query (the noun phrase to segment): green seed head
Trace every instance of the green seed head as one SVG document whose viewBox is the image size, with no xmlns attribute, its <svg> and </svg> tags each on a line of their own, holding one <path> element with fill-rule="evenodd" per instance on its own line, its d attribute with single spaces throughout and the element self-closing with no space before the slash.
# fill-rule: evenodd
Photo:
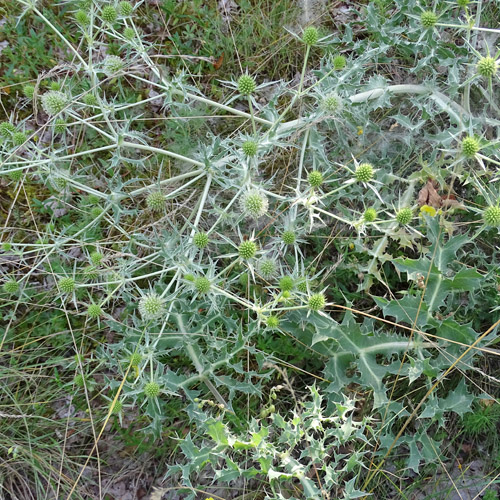
<svg viewBox="0 0 500 500">
<path fill-rule="evenodd" d="M 35 89 L 34 85 L 28 84 L 23 87 L 23 93 L 27 98 L 32 99 L 34 95 Z"/>
<path fill-rule="evenodd" d="M 397 212 L 396 217 L 397 222 L 401 225 L 405 225 L 410 223 L 413 217 L 413 211 L 412 209 L 408 207 L 404 207 Z"/>
<path fill-rule="evenodd" d="M 294 231 L 291 230 L 287 230 L 283 232 L 282 237 L 282 241 L 287 245 L 292 245 L 295 243 L 296 239 L 296 235 Z"/>
<path fill-rule="evenodd" d="M 127 1 L 120 1 L 118 5 L 118 10 L 121 16 L 124 17 L 130 17 L 133 11 L 133 7 L 131 3 Z"/>
<path fill-rule="evenodd" d="M 41 97 L 42 102 L 42 106 L 45 112 L 50 116 L 56 115 L 62 111 L 67 105 L 69 101 L 68 96 L 64 93 L 60 91 L 52 90 L 46 93 Z"/>
<path fill-rule="evenodd" d="M 112 6 L 104 6 L 101 12 L 102 19 L 107 23 L 111 24 L 115 22 L 118 16 L 116 9 Z"/>
<path fill-rule="evenodd" d="M 483 218 L 484 222 L 487 226 L 491 226 L 496 227 L 500 226 L 500 207 L 496 206 L 491 206 L 484 210 L 483 214 Z"/>
<path fill-rule="evenodd" d="M 90 254 L 90 259 L 92 263 L 96 266 L 100 265 L 104 257 L 105 256 L 101 253 L 96 251 Z"/>
<path fill-rule="evenodd" d="M 251 157 L 255 156 L 257 153 L 258 146 L 256 142 L 251 140 L 247 140 L 249 141 L 244 142 L 242 146 L 242 148 L 243 152 L 246 156 Z"/>
<path fill-rule="evenodd" d="M 22 170 L 19 170 L 11 172 L 8 175 L 10 179 L 14 182 L 17 182 L 21 180 L 23 176 L 23 172 Z"/>
<path fill-rule="evenodd" d="M 87 314 L 90 319 L 95 319 L 99 318 L 102 314 L 103 312 L 101 308 L 98 304 L 90 304 L 87 310 Z"/>
<path fill-rule="evenodd" d="M 113 402 L 110 403 L 111 413 L 114 414 L 118 414 L 122 411 L 123 407 L 123 403 L 119 400 L 117 400 L 113 405 Z"/>
<path fill-rule="evenodd" d="M 132 29 L 134 28 L 126 27 L 123 31 L 123 35 L 126 40 L 131 41 L 135 38 L 135 31 Z"/>
<path fill-rule="evenodd" d="M 318 31 L 315 27 L 311 26 L 310 26 L 305 29 L 303 33 L 302 40 L 305 44 L 309 46 L 315 46 L 319 39 L 319 35 Z"/>
<path fill-rule="evenodd" d="M 316 188 L 320 186 L 323 182 L 323 176 L 320 172 L 315 170 L 310 172 L 308 177 L 308 181 L 311 187 Z"/>
<path fill-rule="evenodd" d="M 342 106 L 342 100 L 337 94 L 333 93 L 329 95 L 322 101 L 322 103 L 321 104 L 324 110 L 331 114 L 334 114 L 341 110 Z"/>
<path fill-rule="evenodd" d="M 16 280 L 12 279 L 10 280 L 5 282 L 2 287 L 4 292 L 9 294 L 13 294 L 17 292 L 19 289 L 19 284 Z"/>
<path fill-rule="evenodd" d="M 313 311 L 318 311 L 324 308 L 326 302 L 325 297 L 323 293 L 317 293 L 309 297 L 308 304 L 308 308 Z"/>
<path fill-rule="evenodd" d="M 98 271 L 95 266 L 89 265 L 83 269 L 83 275 L 85 279 L 90 280 L 94 280 L 98 278 Z"/>
<path fill-rule="evenodd" d="M 238 83 L 238 90 L 240 94 L 246 96 L 252 94 L 256 89 L 256 83 L 252 76 L 247 75 L 243 75 L 239 78 Z"/>
<path fill-rule="evenodd" d="M 59 91 L 61 89 L 61 85 L 60 82 L 56 81 L 52 81 L 51 83 L 50 81 L 50 87 L 49 85 L 50 90 L 55 91 Z"/>
<path fill-rule="evenodd" d="M 66 123 L 63 118 L 62 120 L 60 118 L 56 120 L 54 126 L 54 132 L 57 134 L 62 134 L 65 132 L 66 128 Z"/>
<path fill-rule="evenodd" d="M 141 315 L 144 320 L 151 320 L 156 319 L 162 316 L 164 311 L 164 302 L 162 298 L 156 293 L 152 292 L 142 297 L 139 302 L 139 311 Z"/>
<path fill-rule="evenodd" d="M 457 4 L 459 7 L 464 8 L 468 6 L 470 0 L 457 0 Z"/>
<path fill-rule="evenodd" d="M 428 29 L 432 28 L 436 25 L 438 18 L 436 14 L 432 11 L 425 11 L 421 13 L 421 18 L 420 18 L 422 26 L 426 29 Z"/>
<path fill-rule="evenodd" d="M 369 208 L 365 210 L 364 215 L 364 221 L 367 222 L 373 222 L 375 221 L 377 217 L 377 213 L 375 209 L 373 208 Z"/>
<path fill-rule="evenodd" d="M 368 163 L 361 163 L 356 169 L 354 176 L 357 182 L 368 182 L 373 179 L 374 175 L 374 170 L 372 165 Z"/>
<path fill-rule="evenodd" d="M 465 157 L 470 158 L 474 157 L 477 152 L 478 152 L 480 148 L 478 140 L 473 137 L 469 136 L 465 138 L 464 138 L 462 142 L 462 152 Z"/>
<path fill-rule="evenodd" d="M 90 215 L 92 219 L 96 219 L 103 213 L 103 209 L 102 207 L 98 205 L 99 206 L 93 206 L 90 211 Z"/>
<path fill-rule="evenodd" d="M 208 235 L 204 232 L 199 232 L 194 234 L 193 239 L 193 244 L 199 249 L 204 249 L 209 243 L 209 239 Z"/>
<path fill-rule="evenodd" d="M 240 199 L 240 208 L 243 214 L 256 219 L 266 214 L 268 209 L 268 200 L 266 196 L 256 190 L 252 190 L 244 194 Z"/>
<path fill-rule="evenodd" d="M 292 277 L 288 276 L 285 276 L 280 279 L 279 284 L 280 289 L 285 292 L 286 291 L 290 292 L 289 291 L 293 290 L 294 286 L 294 281 Z"/>
<path fill-rule="evenodd" d="M 64 293 L 70 293 L 74 291 L 76 286 L 75 280 L 73 278 L 69 277 L 64 277 L 59 280 L 59 289 Z"/>
<path fill-rule="evenodd" d="M 85 95 L 83 99 L 84 103 L 88 106 L 97 106 L 98 102 L 97 98 L 94 94 L 90 93 L 89 93 Z"/>
<path fill-rule="evenodd" d="M 130 360 L 131 367 L 132 366 L 136 366 L 136 367 L 140 365 L 142 358 L 141 354 L 139 352 L 135 352 L 131 355 Z"/>
<path fill-rule="evenodd" d="M 211 284 L 209 279 L 205 277 L 200 277 L 195 279 L 194 284 L 194 285 L 196 289 L 199 294 L 204 294 L 208 293 L 211 287 Z"/>
<path fill-rule="evenodd" d="M 269 279 L 273 277 L 276 273 L 277 271 L 277 267 L 275 259 L 269 258 L 263 258 L 259 263 L 259 272 L 261 276 L 265 279 Z"/>
<path fill-rule="evenodd" d="M 486 78 L 490 78 L 495 75 L 498 69 L 498 64 L 496 60 L 491 57 L 482 57 L 478 62 L 476 66 L 476 70 L 479 75 Z"/>
<path fill-rule="evenodd" d="M 308 288 L 308 284 L 306 279 L 303 279 L 297 283 L 297 290 L 302 293 L 307 293 Z"/>
<path fill-rule="evenodd" d="M 106 75 L 112 76 L 118 73 L 122 70 L 124 66 L 124 62 L 119 56 L 110 55 L 106 57 L 103 63 L 103 70 Z"/>
<path fill-rule="evenodd" d="M 77 24 L 83 27 L 87 26 L 91 23 L 87 14 L 84 10 L 78 10 L 75 14 L 75 20 Z"/>
<path fill-rule="evenodd" d="M 1 122 L 0 125 L 0 137 L 3 139 L 11 139 L 12 135 L 16 132 L 16 129 L 14 125 L 9 122 Z"/>
<path fill-rule="evenodd" d="M 274 329 L 278 327 L 279 325 L 279 318 L 275 315 L 270 315 L 266 320 L 266 325 L 270 328 Z"/>
<path fill-rule="evenodd" d="M 13 144 L 16 146 L 19 146 L 25 143 L 27 139 L 27 137 L 25 133 L 23 132 L 15 132 L 12 137 Z"/>
<path fill-rule="evenodd" d="M 155 398 L 159 396 L 160 392 L 160 385 L 155 382 L 148 382 L 144 387 L 144 393 L 147 398 Z"/>
<path fill-rule="evenodd" d="M 155 212 L 160 212 L 165 208 L 166 204 L 166 200 L 165 195 L 160 191 L 149 194 L 146 200 L 146 204 L 149 209 Z"/>
<path fill-rule="evenodd" d="M 345 57 L 341 55 L 338 55 L 334 57 L 333 62 L 333 66 L 335 70 L 341 70 L 345 68 L 346 64 L 346 59 Z"/>
<path fill-rule="evenodd" d="M 238 249 L 239 256 L 244 259 L 248 260 L 254 257 L 257 251 L 257 245 L 252 241 L 243 241 L 240 245 Z"/>
<path fill-rule="evenodd" d="M 74 378 L 74 384 L 78 387 L 84 387 L 85 383 L 85 378 L 82 374 L 78 373 Z"/>
</svg>

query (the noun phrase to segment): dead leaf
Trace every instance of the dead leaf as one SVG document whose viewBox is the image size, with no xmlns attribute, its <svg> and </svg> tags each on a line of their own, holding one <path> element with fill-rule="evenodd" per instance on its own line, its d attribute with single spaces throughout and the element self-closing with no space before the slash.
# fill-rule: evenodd
<svg viewBox="0 0 500 500">
<path fill-rule="evenodd" d="M 442 198 L 437 191 L 438 185 L 436 181 L 429 178 L 426 184 L 420 191 L 418 197 L 418 202 L 419 206 L 427 205 L 436 208 L 440 208 L 442 205 Z"/>
</svg>

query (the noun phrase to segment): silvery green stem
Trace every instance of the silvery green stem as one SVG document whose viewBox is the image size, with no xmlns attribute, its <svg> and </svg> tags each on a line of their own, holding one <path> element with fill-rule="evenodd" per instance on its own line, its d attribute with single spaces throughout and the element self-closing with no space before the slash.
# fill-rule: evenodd
<svg viewBox="0 0 500 500">
<path fill-rule="evenodd" d="M 193 176 L 198 176 L 197 179 L 198 179 L 205 175 L 205 172 L 200 169 L 189 172 L 173 177 L 163 180 L 158 183 L 151 184 L 147 186 L 140 188 L 130 192 L 128 196 L 133 197 L 148 191 L 158 185 L 162 186 L 173 182 L 177 182 Z"/>
<path fill-rule="evenodd" d="M 191 237 L 196 231 L 196 229 L 199 223 L 205 204 L 208 194 L 209 189 L 212 181 L 212 175 L 209 174 L 206 182 L 204 190 L 202 196 L 200 200 L 200 204 L 198 210 L 193 226 L 191 233 Z"/>
<path fill-rule="evenodd" d="M 138 149 L 147 151 L 157 153 L 177 159 L 194 165 L 200 167 L 206 167 L 203 163 L 173 152 L 155 147 L 137 143 L 132 143 L 127 141 L 123 141 L 120 146 Z"/>
</svg>

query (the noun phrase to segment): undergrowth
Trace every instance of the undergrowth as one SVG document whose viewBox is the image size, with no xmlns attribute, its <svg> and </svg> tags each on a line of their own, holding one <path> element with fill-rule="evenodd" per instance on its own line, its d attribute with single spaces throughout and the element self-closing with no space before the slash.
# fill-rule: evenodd
<svg viewBox="0 0 500 500">
<path fill-rule="evenodd" d="M 498 456 L 498 372 L 500 180 L 498 6 L 496 2 L 417 2 L 413 0 L 360 2 L 340 13 L 328 6 L 311 25 L 298 25 L 300 6 L 287 1 L 226 3 L 223 12 L 209 2 L 140 2 L 88 0 L 55 3 L 21 0 L 6 8 L 5 40 L 16 41 L 2 52 L 1 192 L 2 224 L 0 315 L 0 488 L 2 498 L 107 498 L 107 467 L 116 452 L 153 459 L 158 483 L 173 485 L 189 499 L 227 484 L 228 492 L 265 499 L 408 498 L 416 475 L 439 470 L 452 475 L 461 448 L 470 443 L 479 455 Z M 479 494 L 493 495 L 500 461 L 486 462 Z"/>
</svg>

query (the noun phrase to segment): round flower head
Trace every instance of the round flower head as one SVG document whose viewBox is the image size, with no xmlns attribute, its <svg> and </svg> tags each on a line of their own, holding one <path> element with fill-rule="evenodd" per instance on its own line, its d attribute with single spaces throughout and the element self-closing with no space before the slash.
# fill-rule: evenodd
<svg viewBox="0 0 500 500">
<path fill-rule="evenodd" d="M 87 14 L 84 10 L 78 10 L 75 14 L 75 20 L 77 24 L 83 27 L 87 26 L 91 23 Z"/>
<path fill-rule="evenodd" d="M 208 293 L 211 287 L 211 284 L 209 279 L 205 277 L 200 277 L 195 279 L 194 284 L 194 285 L 196 289 L 199 294 L 204 294 Z"/>
<path fill-rule="evenodd" d="M 341 55 L 338 55 L 334 57 L 333 62 L 333 66 L 335 70 L 343 70 L 346 65 L 346 59 L 345 57 Z"/>
<path fill-rule="evenodd" d="M 244 194 L 240 199 L 240 208 L 243 213 L 248 216 L 256 219 L 266 214 L 268 207 L 268 200 L 266 196 L 256 190 L 251 190 Z"/>
<path fill-rule="evenodd" d="M 207 246 L 209 242 L 209 238 L 207 234 L 203 232 L 199 232 L 194 234 L 193 239 L 193 243 L 198 249 L 202 249 L 206 247 Z"/>
<path fill-rule="evenodd" d="M 89 93 L 85 95 L 83 99 L 84 103 L 89 106 L 96 106 L 98 103 L 97 97 L 93 94 L 91 93 Z"/>
<path fill-rule="evenodd" d="M 157 294 L 155 292 L 151 292 L 140 299 L 139 304 L 139 311 L 141 315 L 144 320 L 151 320 L 156 319 L 162 316 L 164 311 L 164 302 L 162 298 Z"/>
<path fill-rule="evenodd" d="M 87 265 L 83 270 L 83 274 L 84 278 L 90 280 L 96 280 L 99 274 L 98 271 L 96 267 L 91 265 Z"/>
<path fill-rule="evenodd" d="M 457 0 L 457 5 L 460 7 L 464 8 L 468 6 L 470 0 Z"/>
<path fill-rule="evenodd" d="M 318 171 L 315 170 L 310 172 L 308 177 L 308 181 L 311 187 L 316 188 L 320 186 L 323 182 L 323 175 Z"/>
<path fill-rule="evenodd" d="M 109 6 L 104 6 L 101 12 L 102 19 L 107 23 L 111 24 L 116 21 L 118 15 L 116 9 L 112 6 L 107 5 Z"/>
<path fill-rule="evenodd" d="M 75 289 L 76 284 L 74 279 L 70 277 L 64 277 L 59 280 L 59 289 L 64 293 L 70 293 L 74 291 Z"/>
<path fill-rule="evenodd" d="M 19 146 L 25 143 L 27 139 L 27 137 L 25 133 L 23 132 L 15 132 L 12 137 L 12 140 L 14 145 Z"/>
<path fill-rule="evenodd" d="M 24 174 L 22 170 L 18 170 L 16 171 L 10 172 L 8 175 L 11 180 L 15 182 L 16 182 L 20 181 Z"/>
<path fill-rule="evenodd" d="M 413 217 L 413 213 L 412 209 L 408 207 L 404 207 L 397 212 L 396 217 L 397 222 L 401 225 L 405 225 L 411 222 L 411 221 Z"/>
<path fill-rule="evenodd" d="M 127 27 L 123 30 L 123 35 L 126 40 L 131 41 L 135 38 L 135 32 L 133 28 Z"/>
<path fill-rule="evenodd" d="M 491 206 L 487 208 L 486 208 L 483 213 L 483 219 L 485 224 L 489 226 L 497 227 L 500 226 L 500 207 L 496 206 Z"/>
<path fill-rule="evenodd" d="M 275 275 L 277 271 L 277 267 L 275 259 L 269 258 L 263 258 L 259 263 L 258 267 L 260 275 L 265 279 L 270 279 Z"/>
<path fill-rule="evenodd" d="M 275 315 L 270 315 L 266 320 L 266 324 L 268 327 L 273 329 L 278 327 L 279 325 L 279 318 Z"/>
<path fill-rule="evenodd" d="M 12 294 L 16 293 L 19 289 L 19 284 L 16 280 L 12 279 L 3 284 L 3 290 L 5 293 Z"/>
<path fill-rule="evenodd" d="M 165 208 L 166 202 L 166 198 L 162 192 L 159 191 L 149 194 L 146 200 L 146 204 L 149 209 L 155 212 L 160 212 Z"/>
<path fill-rule="evenodd" d="M 56 81 L 52 81 L 51 83 L 50 81 L 50 90 L 57 91 L 59 91 L 61 89 L 61 85 L 60 82 Z"/>
<path fill-rule="evenodd" d="M 373 222 L 375 221 L 377 217 L 377 213 L 375 209 L 373 208 L 369 208 L 365 210 L 363 217 L 366 222 Z"/>
<path fill-rule="evenodd" d="M 139 366 L 141 362 L 142 358 L 141 354 L 139 352 L 135 352 L 130 356 L 130 360 L 129 361 L 131 366 Z"/>
<path fill-rule="evenodd" d="M 131 15 L 133 11 L 133 7 L 131 3 L 127 1 L 123 1 L 119 2 L 118 7 L 119 12 L 122 17 L 127 17 Z"/>
<path fill-rule="evenodd" d="M 117 56 L 111 55 L 106 57 L 103 64 L 103 69 L 104 73 L 110 76 L 120 72 L 124 67 L 124 63 L 122 59 Z"/>
<path fill-rule="evenodd" d="M 57 134 L 63 134 L 65 131 L 67 126 L 65 121 L 63 120 L 65 119 L 58 119 L 55 121 L 54 128 L 54 132 Z"/>
<path fill-rule="evenodd" d="M 281 278 L 279 282 L 279 286 L 282 291 L 291 291 L 294 287 L 294 281 L 292 277 L 288 276 L 285 276 Z"/>
<path fill-rule="evenodd" d="M 52 90 L 43 95 L 41 99 L 43 108 L 46 113 L 50 116 L 56 115 L 62 111 L 67 105 L 69 101 L 68 96 L 64 93 L 60 91 Z"/>
<path fill-rule="evenodd" d="M 257 153 L 258 146 L 256 142 L 251 140 L 248 140 L 242 144 L 242 148 L 243 152 L 246 156 L 251 157 L 255 156 Z"/>
<path fill-rule="evenodd" d="M 244 259 L 250 259 L 254 257 L 257 251 L 257 245 L 252 241 L 243 241 L 240 245 L 238 249 L 239 256 Z"/>
<path fill-rule="evenodd" d="M 318 311 L 324 308 L 325 306 L 326 301 L 325 297 L 323 293 L 318 293 L 310 296 L 308 302 L 308 308 L 313 311 Z"/>
<path fill-rule="evenodd" d="M 283 232 L 282 237 L 282 241 L 287 245 L 292 245 L 294 244 L 296 240 L 296 236 L 294 232 L 291 230 L 287 230 Z"/>
<path fill-rule="evenodd" d="M 306 279 L 303 279 L 297 283 L 297 289 L 298 291 L 303 293 L 307 293 L 308 288 L 307 286 L 308 284 Z"/>
<path fill-rule="evenodd" d="M 340 97 L 336 94 L 335 93 L 331 93 L 323 100 L 321 104 L 324 110 L 331 114 L 337 113 L 337 112 L 341 110 L 342 106 L 342 101 Z"/>
<path fill-rule="evenodd" d="M 479 75 L 486 78 L 490 78 L 495 75 L 498 69 L 498 63 L 491 57 L 481 57 L 476 66 L 476 70 Z"/>
<path fill-rule="evenodd" d="M 23 87 L 23 92 L 26 98 L 32 99 L 34 95 L 35 89 L 34 85 L 28 84 Z"/>
<path fill-rule="evenodd" d="M 97 266 L 98 265 L 101 263 L 104 257 L 105 256 L 101 253 L 96 251 L 90 254 L 90 259 L 93 264 Z"/>
<path fill-rule="evenodd" d="M 82 374 L 78 373 L 74 378 L 74 384 L 78 387 L 83 387 L 85 384 L 85 378 Z"/>
<path fill-rule="evenodd" d="M 12 135 L 16 132 L 16 129 L 14 125 L 9 122 L 1 122 L 0 125 L 0 137 L 3 139 L 11 139 Z"/>
<path fill-rule="evenodd" d="M 98 304 L 91 304 L 88 306 L 87 313 L 88 317 L 92 319 L 96 319 L 100 317 L 101 316 L 103 312 L 101 308 Z"/>
<path fill-rule="evenodd" d="M 469 136 L 465 138 L 464 138 L 462 142 L 462 152 L 465 157 L 469 158 L 474 157 L 477 152 L 478 152 L 480 148 L 479 143 L 474 137 Z"/>
<path fill-rule="evenodd" d="M 247 75 L 243 75 L 239 78 L 238 83 L 238 90 L 241 95 L 249 95 L 256 91 L 256 85 L 255 81 L 252 76 Z"/>
<path fill-rule="evenodd" d="M 118 399 L 115 403 L 111 402 L 110 405 L 111 413 L 114 414 L 118 414 L 122 411 L 123 407 L 123 403 L 119 400 Z"/>
<path fill-rule="evenodd" d="M 159 396 L 160 392 L 160 387 L 158 383 L 154 382 L 148 382 L 144 387 L 144 394 L 149 398 L 155 398 Z"/>
<path fill-rule="evenodd" d="M 319 36 L 318 30 L 314 27 L 310 26 L 305 29 L 303 33 L 302 40 L 306 45 L 310 46 L 314 46 L 318 42 Z"/>
<path fill-rule="evenodd" d="M 356 169 L 354 176 L 357 182 L 368 182 L 373 179 L 374 175 L 374 171 L 373 166 L 369 163 L 361 163 Z"/>
<path fill-rule="evenodd" d="M 434 12 L 430 11 L 423 11 L 420 18 L 422 26 L 426 29 L 428 29 L 432 28 L 436 25 L 438 18 L 436 14 Z"/>
</svg>

